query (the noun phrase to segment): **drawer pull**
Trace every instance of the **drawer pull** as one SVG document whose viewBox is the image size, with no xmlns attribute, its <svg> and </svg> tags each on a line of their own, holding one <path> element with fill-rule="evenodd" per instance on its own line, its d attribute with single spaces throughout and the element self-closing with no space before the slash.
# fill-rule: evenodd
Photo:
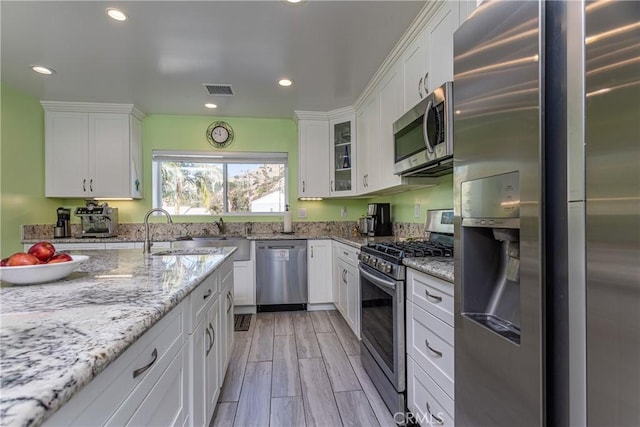
<svg viewBox="0 0 640 427">
<path fill-rule="evenodd" d="M 148 364 L 145 366 L 140 368 L 133 371 L 133 377 L 134 379 L 142 374 L 147 370 L 156 362 L 158 354 L 156 349 L 154 348 L 153 352 L 152 353 L 152 361 Z"/>
<path fill-rule="evenodd" d="M 205 356 L 209 356 L 208 355 L 212 347 L 213 343 L 212 337 L 208 327 L 204 329 L 205 330 L 208 337 L 209 345 L 208 344 L 207 349 L 205 352 Z"/>
<path fill-rule="evenodd" d="M 232 301 L 232 297 L 230 291 L 227 294 L 227 299 L 229 303 L 229 305 L 226 311 L 228 314 L 233 304 Z"/>
<path fill-rule="evenodd" d="M 442 301 L 442 297 L 435 295 L 430 294 L 428 290 L 429 289 L 425 289 L 425 291 L 426 297 L 435 300 L 437 304 L 438 303 Z"/>
<path fill-rule="evenodd" d="M 203 297 L 203 299 L 207 299 L 210 295 L 211 297 L 212 291 L 213 290 L 209 289 L 207 295 L 206 293 Z"/>
<path fill-rule="evenodd" d="M 439 351 L 438 351 L 431 347 L 429 342 L 428 339 L 425 339 L 425 341 L 426 347 L 438 357 L 442 357 L 443 353 Z"/>
<path fill-rule="evenodd" d="M 431 412 L 429 403 L 427 401 L 426 404 L 427 411 L 431 419 L 435 420 L 437 424 L 443 425 L 444 424 L 444 420 L 441 418 L 435 415 Z"/>
<path fill-rule="evenodd" d="M 349 255 L 349 253 L 344 251 L 343 250 L 343 254 L 348 257 Z"/>
</svg>

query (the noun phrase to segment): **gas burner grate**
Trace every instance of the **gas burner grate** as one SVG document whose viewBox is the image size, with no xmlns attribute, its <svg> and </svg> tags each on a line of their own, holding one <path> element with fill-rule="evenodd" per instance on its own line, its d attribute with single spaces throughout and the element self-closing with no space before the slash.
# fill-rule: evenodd
<svg viewBox="0 0 640 427">
<path fill-rule="evenodd" d="M 453 257 L 453 246 L 441 243 L 429 241 L 409 241 L 405 242 L 381 243 L 367 245 L 372 253 L 376 253 L 385 254 L 399 260 L 408 257 Z"/>
</svg>

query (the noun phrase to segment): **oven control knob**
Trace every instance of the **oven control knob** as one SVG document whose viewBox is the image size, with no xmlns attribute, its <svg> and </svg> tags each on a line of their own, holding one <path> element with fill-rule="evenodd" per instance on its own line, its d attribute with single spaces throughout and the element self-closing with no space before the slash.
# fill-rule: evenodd
<svg viewBox="0 0 640 427">
<path fill-rule="evenodd" d="M 376 258 L 372 258 L 369 263 L 372 267 L 376 267 L 377 263 L 378 265 L 378 260 Z"/>
<path fill-rule="evenodd" d="M 389 263 L 385 263 L 383 266 L 383 267 L 382 271 L 386 273 L 391 273 L 392 269 L 392 265 Z"/>
<path fill-rule="evenodd" d="M 370 256 L 365 254 L 360 254 L 360 259 L 365 263 L 369 262 Z"/>
</svg>

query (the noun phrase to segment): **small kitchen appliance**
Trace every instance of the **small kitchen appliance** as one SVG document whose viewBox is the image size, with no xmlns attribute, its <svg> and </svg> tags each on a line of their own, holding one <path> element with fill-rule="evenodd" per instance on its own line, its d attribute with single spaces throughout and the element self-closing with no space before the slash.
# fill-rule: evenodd
<svg viewBox="0 0 640 427">
<path fill-rule="evenodd" d="M 82 233 L 79 237 L 96 237 L 100 238 L 117 236 L 118 230 L 118 208 L 109 207 L 106 202 L 98 205 L 95 200 L 86 200 L 86 207 L 76 207 L 74 214 L 81 219 Z"/>
<path fill-rule="evenodd" d="M 54 238 L 64 238 L 71 237 L 71 226 L 70 224 L 71 210 L 60 206 L 57 210 L 57 220 L 56 225 L 54 229 Z"/>
<path fill-rule="evenodd" d="M 453 210 L 430 210 L 427 214 L 426 230 L 429 239 L 423 240 L 369 244 L 361 247 L 359 257 L 359 275 L 361 290 L 360 302 L 361 310 L 361 356 L 362 364 L 391 413 L 406 412 L 405 308 L 406 282 L 406 268 L 403 264 L 403 258 L 437 257 L 440 261 L 453 263 Z"/>
<path fill-rule="evenodd" d="M 368 211 L 365 220 L 365 228 L 368 236 L 392 236 L 392 225 L 390 217 L 390 203 L 372 203 L 368 205 Z"/>
</svg>

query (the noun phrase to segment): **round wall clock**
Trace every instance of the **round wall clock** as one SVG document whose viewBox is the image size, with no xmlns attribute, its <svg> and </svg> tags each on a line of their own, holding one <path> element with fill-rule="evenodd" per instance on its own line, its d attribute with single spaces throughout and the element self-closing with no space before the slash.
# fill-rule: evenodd
<svg viewBox="0 0 640 427">
<path fill-rule="evenodd" d="M 220 121 L 216 122 L 213 122 L 207 129 L 206 133 L 207 139 L 210 145 L 215 148 L 223 148 L 230 144 L 233 140 L 234 136 L 233 130 L 229 124 L 225 122 Z"/>
</svg>

